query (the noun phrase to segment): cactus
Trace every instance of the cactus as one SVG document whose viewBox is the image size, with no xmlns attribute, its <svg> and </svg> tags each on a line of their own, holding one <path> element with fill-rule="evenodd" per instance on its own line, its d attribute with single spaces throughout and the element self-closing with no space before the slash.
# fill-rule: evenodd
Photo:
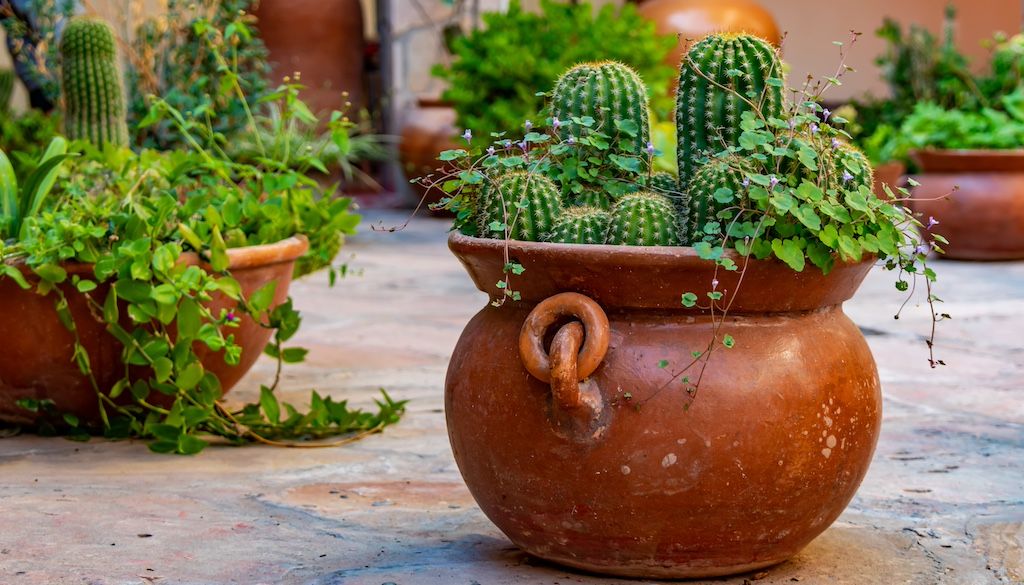
<svg viewBox="0 0 1024 585">
<path fill-rule="evenodd" d="M 648 100 L 646 86 L 634 70 L 623 64 L 611 61 L 578 64 L 566 71 L 558 80 L 552 93 L 551 106 L 552 116 L 564 124 L 574 117 L 592 117 L 595 121 L 595 128 L 614 139 L 613 153 L 645 157 L 645 148 L 650 139 L 650 127 L 648 113 Z M 634 137 L 621 129 L 635 125 Z M 564 127 L 563 133 L 567 136 L 573 129 Z"/>
<path fill-rule="evenodd" d="M 546 241 L 557 243 L 592 244 L 605 244 L 611 216 L 607 211 L 593 207 L 584 206 L 566 208 L 557 219 L 551 231 L 547 236 Z"/>
<path fill-rule="evenodd" d="M 609 210 L 611 207 L 611 198 L 606 193 L 596 190 L 585 190 L 572 201 L 573 206 L 582 207 L 591 207 L 603 210 Z"/>
<path fill-rule="evenodd" d="M 826 137 L 804 138 L 813 150 L 818 153 L 818 170 L 814 172 L 806 168 L 803 164 L 796 162 L 791 163 L 794 169 L 790 174 L 795 178 L 795 187 L 805 180 L 815 183 L 824 191 L 837 190 L 853 191 L 859 189 L 860 186 L 873 187 L 873 167 L 865 155 L 853 145 L 840 141 L 834 144 Z"/>
<path fill-rule="evenodd" d="M 13 93 L 15 76 L 14 71 L 7 69 L 0 69 L 0 113 L 6 113 L 9 109 Z"/>
<path fill-rule="evenodd" d="M 70 21 L 65 29 L 60 42 L 60 50 L 62 62 L 62 88 L 65 106 L 65 134 L 72 139 L 86 139 L 98 147 L 108 143 L 123 147 L 129 143 L 121 76 L 113 32 L 109 25 L 101 20 L 88 18 L 75 18 Z"/>
<path fill-rule="evenodd" d="M 657 172 L 652 175 L 648 181 L 648 186 L 650 190 L 660 193 L 674 193 L 679 191 L 678 178 L 668 172 Z"/>
<path fill-rule="evenodd" d="M 764 117 L 780 117 L 783 107 L 783 97 L 781 85 L 771 79 L 781 80 L 782 70 L 776 50 L 766 41 L 751 35 L 726 33 L 711 35 L 693 45 L 681 63 L 676 108 L 676 119 L 678 146 L 677 152 L 680 186 L 685 189 L 707 151 L 717 151 L 736 144 L 742 131 L 740 127 L 741 115 L 754 104 Z"/>
<path fill-rule="evenodd" d="M 499 176 L 481 194 L 480 233 L 503 239 L 506 235 L 506 225 L 509 239 L 531 241 L 541 241 L 544 235 L 550 232 L 562 208 L 558 187 L 549 179 L 541 175 L 522 171 L 516 171 Z"/>
<path fill-rule="evenodd" d="M 680 219 L 681 236 L 684 243 L 691 245 L 703 239 L 705 224 L 714 220 L 719 211 L 736 203 L 723 203 L 716 200 L 715 193 L 724 188 L 731 190 L 736 199 L 742 198 L 746 189 L 743 184 L 744 179 L 747 174 L 746 164 L 737 157 L 732 156 L 724 158 L 713 158 L 697 168 L 690 181 L 688 189 L 689 202 Z"/>
<path fill-rule="evenodd" d="M 607 240 L 609 244 L 652 246 L 658 245 L 665 246 L 679 245 L 681 241 L 675 207 L 670 200 L 662 195 L 646 191 L 642 191 L 625 196 L 617 202 L 612 211 L 612 217 L 609 227 Z"/>
</svg>

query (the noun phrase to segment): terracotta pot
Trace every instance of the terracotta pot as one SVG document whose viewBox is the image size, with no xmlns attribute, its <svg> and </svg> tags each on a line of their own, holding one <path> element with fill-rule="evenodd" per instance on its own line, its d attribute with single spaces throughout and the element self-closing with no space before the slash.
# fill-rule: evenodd
<svg viewBox="0 0 1024 585">
<path fill-rule="evenodd" d="M 365 106 L 363 70 L 365 45 L 363 12 L 360 0 L 259 0 L 253 12 L 257 18 L 260 35 L 267 47 L 274 81 L 301 71 L 301 83 L 306 86 L 301 95 L 313 112 L 324 112 L 342 108 L 345 101 L 341 94 L 346 90 L 355 112 Z"/>
<path fill-rule="evenodd" d="M 639 13 L 654 23 L 657 34 L 678 36 L 679 43 L 666 58 L 666 63 L 678 69 L 683 56 L 693 43 L 712 33 L 719 32 L 745 32 L 761 37 L 777 46 L 781 45 L 781 35 L 774 17 L 762 6 L 753 0 L 647 0 L 638 7 Z"/>
<path fill-rule="evenodd" d="M 0 352 L 0 422 L 31 425 L 36 416 L 15 404 L 20 399 L 54 400 L 56 412 L 73 414 L 83 421 L 97 421 L 98 412 L 96 395 L 87 377 L 82 375 L 73 360 L 74 337 L 59 321 L 54 305 L 54 295 L 40 296 L 32 290 L 24 291 L 9 279 L 0 279 L 0 338 L 5 340 L 4 351 Z M 295 262 L 309 248 L 306 238 L 296 237 L 273 244 L 228 250 L 232 276 L 239 282 L 244 293 L 248 296 L 270 281 L 277 280 L 274 302 L 275 306 L 286 300 Z M 121 357 L 122 344 L 106 331 L 103 319 L 93 314 L 85 295 L 69 284 L 60 286 L 66 297 L 82 343 L 89 355 L 95 378 L 101 390 L 109 390 L 124 373 Z M 234 366 L 226 365 L 220 352 L 212 352 L 204 345 L 197 344 L 196 351 L 206 369 L 217 375 L 225 393 L 251 368 L 268 342 L 272 331 L 261 327 L 246 316 L 241 316 L 240 327 L 229 330 L 243 350 L 240 363 Z M 209 305 L 215 314 L 235 306 L 235 302 L 217 293 Z M 92 265 L 69 264 L 64 266 L 69 274 L 92 275 Z M 109 285 L 102 285 L 87 295 L 102 304 L 109 290 Z M 185 255 L 182 261 L 198 263 L 196 255 Z"/>
<path fill-rule="evenodd" d="M 1024 150 L 1008 151 L 922 150 L 911 154 L 923 174 L 914 178 L 921 184 L 913 189 L 912 210 L 921 214 L 925 222 L 930 215 L 941 223 L 933 229 L 950 241 L 945 247 L 945 258 L 971 260 L 1001 260 L 1024 259 Z"/>
<path fill-rule="evenodd" d="M 884 190 L 883 185 L 888 185 L 895 194 L 897 188 L 904 186 L 903 176 L 906 171 L 906 166 L 899 162 L 888 162 L 875 166 L 874 171 L 874 182 L 873 189 L 876 196 L 881 199 L 886 200 L 890 199 Z"/>
<path fill-rule="evenodd" d="M 714 349 L 692 402 L 677 374 L 712 339 L 713 319 L 705 312 L 680 306 L 680 294 L 690 291 L 704 299 L 715 273 L 714 264 L 699 259 L 691 248 L 639 248 L 510 242 L 509 256 L 526 268 L 511 284 L 523 301 L 484 307 L 468 324 L 455 348 L 446 379 L 446 417 L 453 452 L 467 485 L 483 511 L 517 546 L 543 559 L 594 572 L 645 578 L 706 577 L 744 572 L 778 563 L 794 555 L 839 517 L 866 473 L 878 436 L 881 419 L 880 387 L 875 364 L 862 334 L 841 310 L 871 268 L 871 262 L 839 265 L 826 277 L 812 268 L 797 274 L 776 261 L 751 261 L 720 333 L 733 335 L 736 347 Z M 480 290 L 499 296 L 495 283 L 504 278 L 504 242 L 452 234 L 448 243 Z M 718 291 L 736 291 L 737 273 L 718 271 Z M 697 369 L 686 374 L 695 382 Z"/>
<path fill-rule="evenodd" d="M 456 112 L 451 106 L 438 100 L 420 99 L 415 110 L 409 111 L 402 129 L 399 150 L 399 154 L 406 177 L 412 179 L 432 174 L 443 164 L 436 159 L 442 151 L 464 147 L 457 139 Z M 438 202 L 444 194 L 438 189 L 428 189 L 426 184 L 415 183 L 411 185 L 415 193 L 421 198 L 425 196 L 424 206 Z"/>
</svg>

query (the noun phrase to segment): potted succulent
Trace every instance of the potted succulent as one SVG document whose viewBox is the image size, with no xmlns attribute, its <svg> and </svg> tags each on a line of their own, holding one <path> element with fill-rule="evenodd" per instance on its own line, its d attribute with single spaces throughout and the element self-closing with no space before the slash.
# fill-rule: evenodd
<svg viewBox="0 0 1024 585">
<path fill-rule="evenodd" d="M 304 173 L 316 164 L 313 153 L 269 152 L 257 162 L 238 162 L 224 154 L 224 139 L 210 124 L 187 116 L 157 97 L 142 124 L 168 123 L 193 149 L 133 152 L 124 147 L 128 136 L 112 31 L 102 20 L 78 19 L 69 22 L 61 41 L 66 133 L 75 142 L 55 138 L 32 172 L 19 178 L 5 155 L 0 154 L 0 228 L 0 329 L 7 345 L 0 361 L 0 421 L 84 437 L 91 433 L 147 439 L 155 452 L 197 453 L 215 436 L 237 442 L 325 436 L 359 430 L 375 430 L 398 419 L 403 407 L 385 396 L 377 413 L 363 413 L 314 393 L 308 414 L 276 401 L 276 382 L 262 387 L 259 403 L 235 409 L 220 399 L 249 368 L 264 349 L 281 364 L 303 360 L 305 349 L 282 347 L 295 333 L 302 319 L 287 294 L 290 279 L 330 265 L 345 235 L 358 223 L 347 198 L 334 198 Z M 299 85 L 282 85 L 273 95 L 283 117 L 314 118 L 298 99 Z M 232 46 L 232 40 L 200 20 L 195 31 L 215 46 Z M 341 140 L 348 126 L 335 117 L 329 125 Z M 243 97 L 238 82 L 221 90 Z M 241 21 L 229 34 L 247 34 Z M 251 131 L 258 133 L 258 119 L 250 115 Z"/>
<path fill-rule="evenodd" d="M 451 164 L 441 184 L 458 219 L 448 244 L 490 303 L 469 322 L 453 353 L 446 382 L 446 413 L 451 444 L 462 475 L 481 508 L 516 545 L 539 557 L 590 571 L 645 578 L 707 577 L 755 570 L 788 559 L 829 526 L 848 504 L 867 469 L 879 432 L 881 404 L 878 374 L 864 337 L 841 309 L 875 263 L 898 272 L 897 289 L 907 291 L 910 277 L 922 277 L 930 294 L 934 273 L 925 265 L 929 247 L 917 237 L 918 222 L 903 205 L 873 196 L 870 164 L 849 143 L 836 116 L 823 123 L 819 90 L 806 90 L 793 102 L 785 98 L 776 48 L 750 35 L 711 35 L 692 46 L 682 63 L 677 98 L 678 176 L 652 172 L 645 85 L 627 66 L 609 61 L 578 65 L 561 76 L 549 98 L 547 122 L 518 139 L 501 138 L 482 151 L 461 148 L 441 154 Z"/>
</svg>

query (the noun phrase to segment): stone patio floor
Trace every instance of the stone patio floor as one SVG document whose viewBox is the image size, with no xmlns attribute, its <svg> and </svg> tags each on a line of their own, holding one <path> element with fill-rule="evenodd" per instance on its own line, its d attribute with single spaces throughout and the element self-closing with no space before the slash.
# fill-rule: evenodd
<svg viewBox="0 0 1024 585">
<path fill-rule="evenodd" d="M 311 349 L 309 362 L 287 373 L 285 397 L 301 403 L 310 387 L 366 405 L 381 387 L 411 403 L 402 423 L 355 444 L 330 449 L 212 448 L 196 457 L 155 456 L 141 443 L 78 442 L 25 435 L 0 440 L 0 585 L 54 584 L 461 584 L 465 585 L 625 583 L 567 571 L 531 558 L 515 549 L 475 506 L 452 459 L 445 431 L 442 392 L 448 357 L 464 324 L 485 303 L 444 245 L 447 221 L 418 217 L 404 232 L 376 233 L 366 229 L 344 249 L 357 273 L 330 290 L 318 276 L 294 285 L 293 294 L 306 319 L 298 342 Z M 871 469 L 855 500 L 840 520 L 794 559 L 770 570 L 713 583 L 895 585 L 1024 583 L 1024 263 L 955 263 L 939 263 L 940 292 L 954 320 L 941 325 L 937 352 L 950 366 L 929 370 L 922 336 L 928 325 L 925 309 L 912 306 L 899 321 L 892 320 L 899 301 L 889 276 L 876 269 L 846 311 L 864 329 L 878 362 L 886 401 L 883 432 Z M 233 397 L 252 400 L 260 380 L 272 375 L 269 362 L 260 362 Z M 403 215 L 370 210 L 364 228 L 379 218 L 386 227 L 402 222 Z"/>
</svg>

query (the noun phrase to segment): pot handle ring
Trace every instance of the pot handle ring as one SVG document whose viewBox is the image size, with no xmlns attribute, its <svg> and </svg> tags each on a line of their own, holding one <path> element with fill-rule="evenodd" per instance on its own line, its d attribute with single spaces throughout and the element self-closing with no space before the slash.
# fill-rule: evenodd
<svg viewBox="0 0 1024 585">
<path fill-rule="evenodd" d="M 523 325 L 519 339 L 519 350 L 522 363 L 530 374 L 541 381 L 550 383 L 555 399 L 565 408 L 575 408 L 581 404 L 579 384 L 598 368 L 608 351 L 610 336 L 610 325 L 606 314 L 599 304 L 589 297 L 578 293 L 566 292 L 554 295 L 541 302 L 531 311 Z M 564 325 L 556 332 L 549 352 L 544 349 L 544 339 L 548 329 L 554 324 L 566 317 L 572 317 L 576 319 Z"/>
</svg>

